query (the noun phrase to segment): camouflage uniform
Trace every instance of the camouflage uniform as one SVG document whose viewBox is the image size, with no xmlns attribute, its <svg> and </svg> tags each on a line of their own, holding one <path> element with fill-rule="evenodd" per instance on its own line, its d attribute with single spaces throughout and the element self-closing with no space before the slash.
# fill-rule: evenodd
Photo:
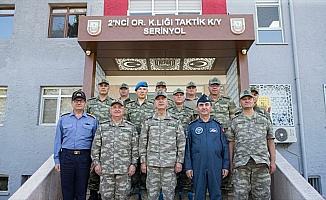
<svg viewBox="0 0 326 200">
<path fill-rule="evenodd" d="M 270 190 L 271 180 L 269 172 L 269 153 L 266 140 L 274 138 L 271 122 L 262 114 L 255 112 L 251 118 L 244 116 L 242 112 L 232 120 L 231 127 L 231 135 L 229 138 L 230 142 L 235 142 L 234 147 L 234 161 L 233 159 L 234 169 L 233 180 L 235 195 L 235 199 L 248 199 L 248 195 L 250 191 L 253 199 L 261 200 L 270 199 Z"/>
<path fill-rule="evenodd" d="M 126 112 L 125 110 L 126 119 L 134 124 L 136 127 L 138 134 L 140 134 L 142 123 L 144 120 L 152 116 L 154 112 L 154 105 L 146 99 L 141 105 L 139 104 L 138 100 L 133 101 L 129 102 L 126 106 Z"/>
<path fill-rule="evenodd" d="M 183 128 L 185 129 L 190 122 L 195 119 L 196 116 L 194 110 L 190 108 L 185 106 L 185 105 L 179 110 L 175 104 L 172 107 L 168 108 L 168 112 L 173 116 L 179 119 Z"/>
<path fill-rule="evenodd" d="M 98 120 L 101 124 L 101 122 L 109 120 L 109 109 L 113 100 L 111 97 L 108 97 L 103 101 L 100 100 L 99 97 L 93 97 L 88 100 L 86 106 L 86 112 L 95 116 Z M 100 178 L 93 170 L 90 174 L 88 186 L 89 191 L 90 190 L 99 191 Z"/>
<path fill-rule="evenodd" d="M 253 107 L 254 111 L 255 111 L 260 114 L 264 115 L 268 120 L 272 122 L 272 120 L 269 112 L 268 112 L 264 109 L 256 105 Z M 237 116 L 242 113 L 242 109 L 241 108 L 237 110 L 235 114 L 235 116 Z"/>
<path fill-rule="evenodd" d="M 119 89 L 120 89 L 124 88 L 129 90 L 129 86 L 125 83 L 123 83 L 121 84 Z M 123 101 L 125 107 L 127 103 L 128 104 L 131 100 L 129 97 L 127 99 L 123 100 L 122 100 L 120 96 L 119 99 Z"/>
<path fill-rule="evenodd" d="M 148 200 L 157 200 L 160 193 L 160 189 L 162 189 L 164 200 L 174 200 L 174 195 L 176 183 L 176 176 L 174 170 L 175 163 L 183 163 L 184 159 L 185 143 L 185 137 L 182 126 L 179 120 L 168 113 L 164 119 L 160 119 L 156 114 L 144 121 L 140 135 L 139 148 L 141 163 L 146 163 L 147 167 L 148 167 L 146 184 L 147 182 L 148 196 Z"/>
<path fill-rule="evenodd" d="M 272 122 L 272 120 L 269 112 L 268 112 L 264 109 L 256 105 L 255 105 L 253 109 L 255 109 L 253 110 L 265 116 L 268 120 Z"/>
<path fill-rule="evenodd" d="M 195 99 L 191 100 L 186 98 L 184 102 L 184 104 L 185 106 L 190 108 L 194 110 L 196 110 L 197 104 L 197 102 L 199 98 L 197 96 Z"/>
<path fill-rule="evenodd" d="M 138 135 L 134 125 L 127 121 L 123 120 L 120 124 L 116 125 L 111 121 L 106 121 L 101 124 L 97 131 L 93 144 L 92 152 L 93 162 L 95 165 L 100 164 L 102 168 L 102 171 L 100 187 L 102 199 L 112 200 L 113 199 L 127 199 L 130 187 L 130 179 L 128 175 L 128 167 L 132 164 L 136 165 L 138 157 Z"/>
<path fill-rule="evenodd" d="M 124 106 L 125 106 L 132 101 L 130 98 L 126 98 L 128 99 L 122 100 L 124 104 Z M 119 98 L 120 100 L 122 99 L 120 98 Z"/>
<path fill-rule="evenodd" d="M 180 111 L 174 104 L 174 106 L 169 108 L 168 110 L 171 115 L 179 119 L 182 125 L 184 130 L 186 129 L 188 125 L 191 121 L 195 120 L 196 116 L 193 110 L 192 109 L 185 106 L 182 107 Z M 177 174 L 177 181 L 176 194 L 178 194 L 182 195 L 181 199 L 187 199 L 187 194 L 192 191 L 192 181 L 186 175 L 185 171 L 183 171 Z"/>
<path fill-rule="evenodd" d="M 109 120 L 110 116 L 109 115 L 109 109 L 111 104 L 113 100 L 111 97 L 108 97 L 103 101 L 100 100 L 99 97 L 92 97 L 94 98 L 90 98 L 87 102 L 86 108 L 86 112 L 95 116 L 98 120 L 101 124 L 101 122 Z"/>
<path fill-rule="evenodd" d="M 138 135 L 141 131 L 141 126 L 144 120 L 148 118 L 153 115 L 154 111 L 154 105 L 147 100 L 146 100 L 140 105 L 138 101 L 139 100 L 137 100 L 129 102 L 126 106 L 126 112 L 125 110 L 126 119 L 134 124 L 135 124 Z M 138 193 L 139 189 L 143 190 L 142 193 L 145 193 L 146 187 L 146 174 L 142 174 L 140 170 L 140 163 L 138 160 L 138 163 L 137 168 L 135 173 L 131 178 L 131 183 L 132 189 L 131 193 L 133 194 Z"/>
</svg>

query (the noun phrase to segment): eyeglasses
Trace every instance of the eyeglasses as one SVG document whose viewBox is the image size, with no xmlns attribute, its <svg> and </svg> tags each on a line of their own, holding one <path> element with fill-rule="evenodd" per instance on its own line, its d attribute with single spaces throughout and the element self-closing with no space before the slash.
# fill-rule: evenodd
<svg viewBox="0 0 326 200">
<path fill-rule="evenodd" d="M 206 102 L 204 103 L 198 103 L 198 107 L 205 107 L 203 106 L 207 107 L 212 105 L 211 104 L 210 102 Z"/>
<path fill-rule="evenodd" d="M 72 101 L 75 103 L 84 103 L 86 101 L 83 99 L 76 99 Z"/>
</svg>

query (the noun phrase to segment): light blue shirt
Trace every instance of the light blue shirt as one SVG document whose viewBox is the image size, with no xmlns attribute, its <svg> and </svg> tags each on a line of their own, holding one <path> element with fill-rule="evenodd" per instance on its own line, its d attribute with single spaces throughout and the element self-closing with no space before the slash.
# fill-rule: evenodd
<svg viewBox="0 0 326 200">
<path fill-rule="evenodd" d="M 66 114 L 61 116 L 57 124 L 55 140 L 54 145 L 54 158 L 55 164 L 60 164 L 59 157 L 59 153 L 61 150 L 63 148 L 72 150 L 91 149 L 92 144 L 95 134 L 97 127 L 98 122 L 94 117 L 89 115 L 84 112 L 81 118 L 78 119 L 72 111 L 70 114 Z"/>
</svg>

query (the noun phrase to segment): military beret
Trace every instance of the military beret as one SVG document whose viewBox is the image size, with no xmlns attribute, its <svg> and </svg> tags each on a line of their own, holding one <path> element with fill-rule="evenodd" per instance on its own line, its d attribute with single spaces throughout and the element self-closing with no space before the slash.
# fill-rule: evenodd
<svg viewBox="0 0 326 200">
<path fill-rule="evenodd" d="M 198 99 L 197 103 L 197 107 L 199 103 L 202 103 L 211 102 L 210 98 L 206 95 L 204 94 Z"/>
<path fill-rule="evenodd" d="M 124 106 L 124 103 L 120 100 L 118 99 L 114 99 L 111 104 L 110 106 L 114 106 L 113 105 L 118 103 L 119 104 L 123 106 Z"/>
<path fill-rule="evenodd" d="M 135 91 L 136 91 L 141 87 L 148 87 L 148 86 L 147 82 L 143 81 L 140 82 L 139 81 L 135 87 Z"/>
<path fill-rule="evenodd" d="M 248 96 L 253 97 L 250 90 L 247 89 L 245 90 L 240 93 L 240 99 L 244 98 L 242 97 Z"/>
<path fill-rule="evenodd" d="M 216 84 L 221 85 L 221 81 L 216 77 L 213 77 L 213 78 L 209 80 L 209 85 Z"/>
<path fill-rule="evenodd" d="M 186 86 L 186 88 L 191 87 L 196 87 L 196 84 L 192 81 L 190 81 Z"/>
<path fill-rule="evenodd" d="M 251 92 L 257 92 L 255 93 L 259 94 L 259 89 L 257 87 L 253 86 L 251 86 L 250 89 Z"/>
<path fill-rule="evenodd" d="M 173 91 L 173 95 L 178 94 L 176 93 L 180 93 L 184 94 L 184 92 L 181 88 L 177 88 L 177 89 Z"/>
<path fill-rule="evenodd" d="M 124 88 L 129 89 L 129 87 L 126 83 L 122 83 L 120 86 L 120 89 Z"/>
<path fill-rule="evenodd" d="M 72 101 L 77 100 L 75 99 L 80 98 L 86 100 L 86 96 L 84 92 L 80 90 L 73 92 L 72 97 Z"/>
<path fill-rule="evenodd" d="M 99 85 L 103 83 L 108 84 L 106 85 L 110 85 L 108 80 L 107 79 L 103 79 L 97 84 Z"/>
<path fill-rule="evenodd" d="M 165 96 L 163 97 L 167 98 L 167 93 L 163 91 L 160 90 L 156 92 L 155 95 L 155 99 L 157 99 L 157 97 L 161 96 Z"/>
<path fill-rule="evenodd" d="M 156 87 L 159 86 L 166 86 L 166 82 L 162 81 L 160 81 L 156 83 Z"/>
</svg>

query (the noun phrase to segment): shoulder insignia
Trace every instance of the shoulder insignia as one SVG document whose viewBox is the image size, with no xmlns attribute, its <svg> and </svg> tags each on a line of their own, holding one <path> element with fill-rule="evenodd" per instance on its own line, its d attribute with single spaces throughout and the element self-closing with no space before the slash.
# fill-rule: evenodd
<svg viewBox="0 0 326 200">
<path fill-rule="evenodd" d="M 144 119 L 146 120 L 153 119 L 153 116 L 151 116 L 146 118 Z"/>
<path fill-rule="evenodd" d="M 94 115 L 87 113 L 86 112 L 87 116 L 93 117 L 92 118 L 96 119 L 96 117 Z"/>
<path fill-rule="evenodd" d="M 228 100 L 232 99 L 228 96 L 223 96 L 221 97 Z"/>
<path fill-rule="evenodd" d="M 242 113 L 242 109 L 237 109 L 234 114 L 236 116 L 240 115 Z M 233 116 L 233 118 L 234 118 L 234 117 Z"/>
<path fill-rule="evenodd" d="M 125 104 L 127 105 L 131 104 L 135 102 L 135 100 L 131 100 Z"/>
<path fill-rule="evenodd" d="M 198 122 L 198 118 L 190 122 L 189 123 L 188 125 L 190 125 L 196 122 L 197 120 Z"/>
<path fill-rule="evenodd" d="M 216 122 L 221 126 L 223 126 L 221 124 L 217 119 L 213 118 L 212 120 Z"/>
<path fill-rule="evenodd" d="M 241 115 L 242 112 L 239 112 L 235 114 L 235 115 L 231 120 L 231 121 L 237 118 Z"/>
<path fill-rule="evenodd" d="M 96 98 L 97 97 L 92 97 L 87 100 L 88 101 L 95 100 Z"/>
<path fill-rule="evenodd" d="M 69 112 L 61 114 L 61 117 L 67 115 L 71 113 Z"/>
<path fill-rule="evenodd" d="M 101 123 L 99 124 L 109 123 L 110 121 L 111 120 L 106 120 L 98 123 Z"/>
<path fill-rule="evenodd" d="M 191 111 L 195 110 L 187 106 L 183 106 L 186 108 L 184 109 L 193 110 Z"/>
<path fill-rule="evenodd" d="M 124 122 L 130 125 L 134 126 L 136 125 L 131 122 L 126 120 Z"/>
<path fill-rule="evenodd" d="M 265 115 L 266 114 L 260 111 L 256 111 L 257 115 L 266 119 L 269 120 L 267 116 Z"/>
</svg>

